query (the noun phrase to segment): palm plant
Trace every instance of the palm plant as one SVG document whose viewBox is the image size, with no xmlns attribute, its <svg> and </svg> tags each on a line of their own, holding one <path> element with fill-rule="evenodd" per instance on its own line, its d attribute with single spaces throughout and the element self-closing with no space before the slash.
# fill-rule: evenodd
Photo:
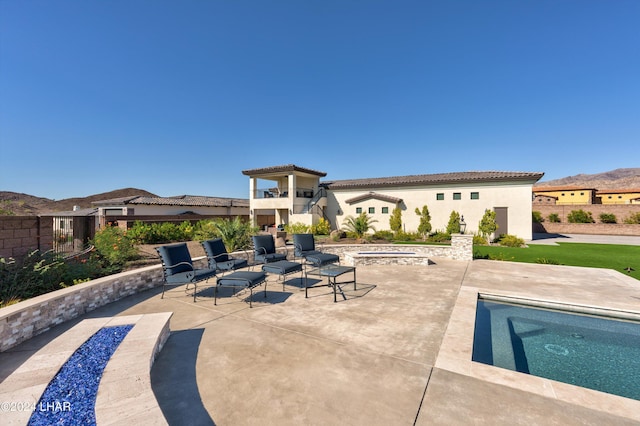
<svg viewBox="0 0 640 426">
<path fill-rule="evenodd" d="M 251 245 L 251 235 L 257 233 L 257 229 L 251 226 L 250 222 L 243 221 L 238 215 L 232 220 L 226 218 L 215 221 L 213 225 L 226 247 L 229 253 L 242 249 L 245 249 Z"/>
<path fill-rule="evenodd" d="M 344 219 L 343 224 L 348 232 L 353 233 L 357 239 L 360 239 L 370 230 L 376 231 L 372 224 L 378 221 L 369 217 L 367 213 L 363 212 L 358 217 L 348 216 Z"/>
</svg>

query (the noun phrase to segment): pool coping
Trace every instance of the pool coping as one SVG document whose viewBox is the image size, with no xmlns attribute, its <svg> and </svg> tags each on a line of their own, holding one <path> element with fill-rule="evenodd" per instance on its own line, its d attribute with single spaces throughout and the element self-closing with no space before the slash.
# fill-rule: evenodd
<svg viewBox="0 0 640 426">
<path fill-rule="evenodd" d="M 505 386 L 527 392 L 623 417 L 640 421 L 640 401 L 539 377 L 513 371 L 472 361 L 473 344 L 477 299 L 483 295 L 491 295 L 510 300 L 517 299 L 570 307 L 583 308 L 591 313 L 613 311 L 635 317 L 640 317 L 640 312 L 569 303 L 555 300 L 526 297 L 473 287 L 462 287 L 459 291 L 434 367 L 487 382 Z"/>
</svg>

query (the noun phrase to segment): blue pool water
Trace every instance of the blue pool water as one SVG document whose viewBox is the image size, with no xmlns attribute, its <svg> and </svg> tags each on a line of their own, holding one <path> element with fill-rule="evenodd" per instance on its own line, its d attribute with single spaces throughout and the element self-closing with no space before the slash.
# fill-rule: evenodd
<svg viewBox="0 0 640 426">
<path fill-rule="evenodd" d="M 103 327 L 78 348 L 67 361 L 48 385 L 38 403 L 29 421 L 29 426 L 60 425 L 96 425 L 95 404 L 100 380 L 105 367 L 119 345 L 134 325 L 123 325 L 125 326 Z"/>
<path fill-rule="evenodd" d="M 479 362 L 625 397 L 640 400 L 640 324 L 631 322 L 507 304 L 480 300 L 477 305 L 473 353 L 473 361 Z"/>
</svg>

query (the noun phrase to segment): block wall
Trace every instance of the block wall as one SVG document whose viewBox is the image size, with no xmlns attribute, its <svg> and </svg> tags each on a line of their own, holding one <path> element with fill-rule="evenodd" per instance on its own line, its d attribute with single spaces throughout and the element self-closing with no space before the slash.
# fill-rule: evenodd
<svg viewBox="0 0 640 426">
<path fill-rule="evenodd" d="M 7 258 L 11 257 L 15 259 L 23 257 L 30 252 L 37 249 L 41 251 L 51 250 L 53 246 L 53 217 L 25 216 L 0 216 L 0 258 Z"/>
</svg>

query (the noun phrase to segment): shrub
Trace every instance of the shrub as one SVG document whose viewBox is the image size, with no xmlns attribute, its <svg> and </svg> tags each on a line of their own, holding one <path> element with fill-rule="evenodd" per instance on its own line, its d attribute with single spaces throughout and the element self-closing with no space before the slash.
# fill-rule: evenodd
<svg viewBox="0 0 640 426">
<path fill-rule="evenodd" d="M 310 231 L 309 226 L 300 222 L 295 222 L 287 224 L 284 227 L 285 231 L 289 234 L 299 234 L 310 233 Z"/>
<path fill-rule="evenodd" d="M 414 241 L 423 237 L 418 233 L 409 233 L 402 231 L 398 231 L 392 240 L 397 241 Z"/>
<path fill-rule="evenodd" d="M 194 227 L 189 221 L 185 221 L 178 225 L 170 222 L 158 223 L 148 223 L 136 221 L 132 227 L 126 233 L 132 241 L 137 244 L 159 244 L 180 241 L 189 241 L 193 239 L 196 233 L 197 226 Z"/>
<path fill-rule="evenodd" d="M 315 224 L 310 227 L 310 232 L 315 235 L 329 235 L 331 231 L 331 226 L 329 221 L 324 218 L 320 218 L 319 223 Z"/>
<path fill-rule="evenodd" d="M 219 236 L 222 240 L 228 252 L 233 252 L 241 249 L 245 249 L 251 246 L 251 236 L 256 234 L 259 228 L 251 226 L 250 222 L 242 220 L 238 215 L 232 220 L 227 218 L 217 219 L 214 221 L 213 226 Z"/>
<path fill-rule="evenodd" d="M 502 234 L 498 240 L 498 243 L 503 246 L 510 247 L 520 247 L 524 246 L 524 240 L 514 235 L 506 234 Z"/>
<path fill-rule="evenodd" d="M 560 263 L 557 261 L 552 259 L 542 258 L 537 258 L 535 261 L 536 263 L 543 264 L 559 265 Z"/>
<path fill-rule="evenodd" d="M 606 213 L 601 213 L 599 216 L 600 221 L 603 223 L 617 223 L 617 219 L 615 215 L 614 214 Z"/>
<path fill-rule="evenodd" d="M 556 213 L 553 213 L 549 214 L 548 218 L 551 223 L 560 223 L 561 221 L 559 215 Z"/>
<path fill-rule="evenodd" d="M 0 281 L 2 284 L 0 287 L 0 306 L 6 306 L 24 299 L 32 297 L 59 289 L 61 280 L 64 273 L 64 262 L 57 256 L 50 252 L 41 252 L 36 250 L 31 252 L 21 260 L 17 261 L 12 258 L 0 258 Z"/>
<path fill-rule="evenodd" d="M 99 256 L 110 266 L 123 267 L 126 261 L 132 260 L 138 258 L 138 253 L 133 241 L 119 228 L 110 226 L 102 229 L 97 232 L 92 242 Z"/>
<path fill-rule="evenodd" d="M 436 231 L 436 232 L 430 235 L 428 239 L 428 241 L 441 243 L 439 242 L 447 242 L 451 240 L 451 237 L 449 233 L 442 231 Z"/>
<path fill-rule="evenodd" d="M 534 223 L 543 223 L 544 221 L 544 219 L 541 212 L 539 211 L 532 211 L 532 219 Z"/>
<path fill-rule="evenodd" d="M 382 231 L 377 231 L 373 234 L 372 238 L 375 240 L 381 240 L 392 241 L 395 237 L 393 232 L 388 230 L 380 230 Z"/>
<path fill-rule="evenodd" d="M 473 245 L 487 245 L 488 242 L 486 238 L 480 235 L 476 234 L 473 237 Z"/>
<path fill-rule="evenodd" d="M 632 214 L 625 219 L 624 222 L 626 224 L 640 224 L 640 212 L 638 212 L 633 214 Z"/>
<path fill-rule="evenodd" d="M 456 233 L 460 233 L 460 215 L 456 211 L 452 211 L 450 215 L 449 221 L 446 230 L 449 235 Z"/>
<path fill-rule="evenodd" d="M 567 217 L 568 223 L 593 223 L 595 222 L 592 216 L 592 212 L 586 212 L 581 209 L 579 210 L 572 210 Z"/>
<path fill-rule="evenodd" d="M 420 221 L 418 227 L 418 233 L 424 238 L 426 238 L 431 230 L 432 230 L 432 226 L 430 222 L 431 218 L 427 205 L 424 205 L 421 210 L 416 207 L 415 212 L 420 218 Z"/>
<path fill-rule="evenodd" d="M 346 229 L 348 234 L 352 234 L 353 238 L 361 238 L 371 230 L 375 232 L 375 228 L 371 224 L 378 221 L 369 217 L 367 213 L 363 212 L 356 219 L 352 216 L 348 216 L 344 219 L 343 223 Z"/>
<path fill-rule="evenodd" d="M 402 211 L 400 207 L 397 207 L 393 209 L 391 217 L 389 218 L 389 222 L 390 228 L 393 232 L 397 233 L 401 231 L 402 229 Z"/>
</svg>

